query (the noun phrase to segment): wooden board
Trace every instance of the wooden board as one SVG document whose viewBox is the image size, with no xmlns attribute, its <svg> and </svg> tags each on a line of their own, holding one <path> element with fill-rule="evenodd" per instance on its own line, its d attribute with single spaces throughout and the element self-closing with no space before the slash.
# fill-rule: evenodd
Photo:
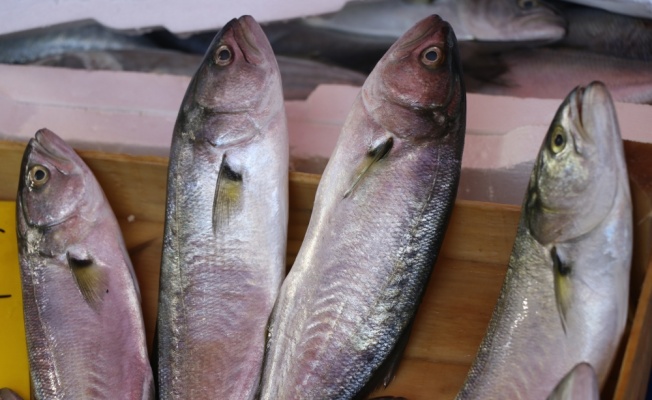
<svg viewBox="0 0 652 400">
<path fill-rule="evenodd" d="M 412 335 L 396 378 L 387 389 L 375 394 L 405 396 L 411 400 L 428 399 L 453 399 L 462 384 L 487 326 L 503 280 L 516 231 L 520 207 L 464 201 L 457 201 L 443 247 L 416 319 Z M 151 345 L 156 315 L 167 175 L 167 158 L 141 157 L 90 152 L 79 152 L 100 181 L 119 220 L 141 287 L 148 341 Z M 650 252 L 648 215 L 650 210 L 651 181 L 643 173 L 649 166 L 644 159 L 652 160 L 652 146 L 632 145 L 633 149 L 644 150 L 637 159 L 640 163 L 630 173 L 636 207 L 635 220 L 644 222 L 636 225 L 637 246 L 632 277 L 632 315 L 620 358 L 612 370 L 610 384 L 603 390 L 603 397 L 624 400 L 644 398 L 652 359 L 652 309 L 649 303 L 652 296 L 652 274 L 647 274 Z M 290 173 L 290 218 L 289 223 L 287 265 L 291 266 L 303 238 L 309 220 L 319 176 L 308 174 Z M 25 144 L 0 142 L 0 199 L 15 199 L 21 158 Z"/>
</svg>

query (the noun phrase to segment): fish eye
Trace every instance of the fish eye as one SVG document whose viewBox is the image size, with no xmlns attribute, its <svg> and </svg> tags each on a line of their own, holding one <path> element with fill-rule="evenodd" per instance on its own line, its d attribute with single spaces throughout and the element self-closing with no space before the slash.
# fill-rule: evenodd
<svg viewBox="0 0 652 400">
<path fill-rule="evenodd" d="M 560 153 L 564 148 L 566 144 L 566 132 L 560 127 L 556 127 L 551 137 L 550 147 L 553 153 L 556 154 Z"/>
<path fill-rule="evenodd" d="M 421 54 L 421 62 L 426 66 L 430 67 L 434 67 L 438 66 L 442 64 L 445 58 L 444 53 L 442 49 L 436 46 L 431 46 L 423 51 Z"/>
<path fill-rule="evenodd" d="M 518 0 L 518 4 L 521 9 L 525 10 L 529 10 L 538 6 L 538 2 L 535 0 Z"/>
<path fill-rule="evenodd" d="M 37 188 L 42 186 L 49 181 L 50 175 L 50 171 L 44 166 L 36 164 L 30 169 L 28 173 L 28 178 L 30 187 Z"/>
<path fill-rule="evenodd" d="M 216 51 L 214 57 L 215 63 L 220 66 L 225 66 L 231 63 L 232 59 L 232 52 L 228 45 L 220 45 Z"/>
</svg>

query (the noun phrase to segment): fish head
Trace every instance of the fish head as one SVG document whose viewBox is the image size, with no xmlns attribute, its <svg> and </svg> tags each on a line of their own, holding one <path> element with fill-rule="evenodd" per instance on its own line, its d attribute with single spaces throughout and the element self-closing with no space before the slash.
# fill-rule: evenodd
<svg viewBox="0 0 652 400">
<path fill-rule="evenodd" d="M 436 15 L 431 15 L 416 24 L 394 43 L 379 62 L 363 86 L 362 95 L 367 109 L 372 109 L 372 113 L 381 125 L 399 137 L 418 139 L 423 138 L 441 137 L 452 131 L 451 127 L 464 123 L 465 94 L 460 63 L 455 34 L 451 26 Z"/>
<path fill-rule="evenodd" d="M 605 85 L 599 82 L 593 82 L 585 88 L 577 87 L 567 97 L 559 107 L 540 149 L 530 180 L 526 200 L 524 205 L 530 231 L 535 238 L 543 244 L 575 238 L 587 233 L 604 220 L 612 208 L 619 189 L 619 180 L 628 178 L 621 176 L 623 170 L 622 145 L 614 104 Z"/>
<path fill-rule="evenodd" d="M 69 145 L 53 132 L 47 129 L 40 129 L 28 144 L 23 156 L 18 193 L 18 211 L 28 225 L 43 228 L 48 228 L 66 221 L 83 210 L 93 211 L 96 206 L 96 201 L 101 190 L 94 180 L 90 171 L 86 169 L 81 159 Z"/>
<path fill-rule="evenodd" d="M 484 41 L 502 41 L 551 42 L 562 39 L 566 35 L 567 22 L 563 16 L 550 5 L 541 0 L 502 0 L 496 1 L 470 0 L 472 4 L 467 9 L 475 11 L 467 13 L 464 17 L 464 24 L 472 33 L 474 37 L 480 38 Z"/>
<path fill-rule="evenodd" d="M 210 45 L 203 61 L 194 77 L 192 96 L 197 104 L 204 108 L 227 113 L 234 113 L 253 108 L 259 102 L 267 87 L 274 81 L 280 80 L 276 60 L 271 46 L 259 24 L 251 16 L 245 15 L 226 24 L 216 36 Z"/>
</svg>

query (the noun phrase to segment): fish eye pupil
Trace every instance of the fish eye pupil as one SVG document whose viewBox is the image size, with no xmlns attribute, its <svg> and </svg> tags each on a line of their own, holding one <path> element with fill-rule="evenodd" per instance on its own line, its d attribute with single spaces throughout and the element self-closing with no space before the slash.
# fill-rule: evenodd
<svg viewBox="0 0 652 400">
<path fill-rule="evenodd" d="M 231 54 L 230 53 L 227 49 L 224 49 L 219 52 L 218 57 L 221 61 L 226 61 L 230 58 Z"/>
<path fill-rule="evenodd" d="M 436 61 L 438 57 L 438 53 L 432 50 L 430 51 L 429 51 L 425 54 L 425 58 L 430 61 Z"/>
<path fill-rule="evenodd" d="M 36 171 L 35 172 L 34 176 L 36 181 L 40 181 L 44 179 L 46 175 L 44 171 L 40 169 Z"/>
<path fill-rule="evenodd" d="M 554 144 L 559 147 L 560 146 L 563 144 L 564 140 L 561 134 L 558 133 L 555 137 L 554 140 Z"/>
</svg>

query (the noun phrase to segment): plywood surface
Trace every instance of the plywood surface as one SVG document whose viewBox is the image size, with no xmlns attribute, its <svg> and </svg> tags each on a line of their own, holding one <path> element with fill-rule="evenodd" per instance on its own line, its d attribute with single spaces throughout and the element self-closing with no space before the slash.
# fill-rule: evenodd
<svg viewBox="0 0 652 400">
<path fill-rule="evenodd" d="M 463 382 L 487 326 L 503 280 L 519 217 L 519 207 L 473 202 L 457 201 L 444 244 L 416 319 L 413 332 L 397 376 L 390 386 L 376 395 L 402 395 L 412 400 L 425 399 L 452 399 Z M 153 338 L 158 292 L 158 279 L 163 229 L 167 159 L 154 157 L 137 157 L 89 152 L 80 152 L 100 181 L 118 217 L 141 287 L 143 307 L 149 343 Z M 632 279 L 633 310 L 628 332 L 623 345 L 623 361 L 614 366 L 612 373 L 613 387 L 606 389 L 604 398 L 629 399 L 643 398 L 650 370 L 652 311 L 649 302 L 652 295 L 652 275 L 646 274 L 649 263 L 649 239 L 644 238 L 638 245 L 639 266 L 636 279 Z M 288 233 L 288 267 L 292 264 L 303 238 L 309 219 L 319 176 L 292 172 L 290 179 L 290 217 Z M 25 144 L 0 142 L 0 199 L 15 199 L 20 162 Z M 649 189 L 652 185 L 646 186 L 646 178 L 634 170 L 631 180 L 636 183 L 638 210 L 635 217 L 644 220 L 649 210 Z M 638 224 L 637 239 L 650 225 Z M 647 148 L 647 157 L 652 161 L 652 149 Z M 644 170 L 647 165 L 638 165 L 637 170 Z"/>
</svg>

